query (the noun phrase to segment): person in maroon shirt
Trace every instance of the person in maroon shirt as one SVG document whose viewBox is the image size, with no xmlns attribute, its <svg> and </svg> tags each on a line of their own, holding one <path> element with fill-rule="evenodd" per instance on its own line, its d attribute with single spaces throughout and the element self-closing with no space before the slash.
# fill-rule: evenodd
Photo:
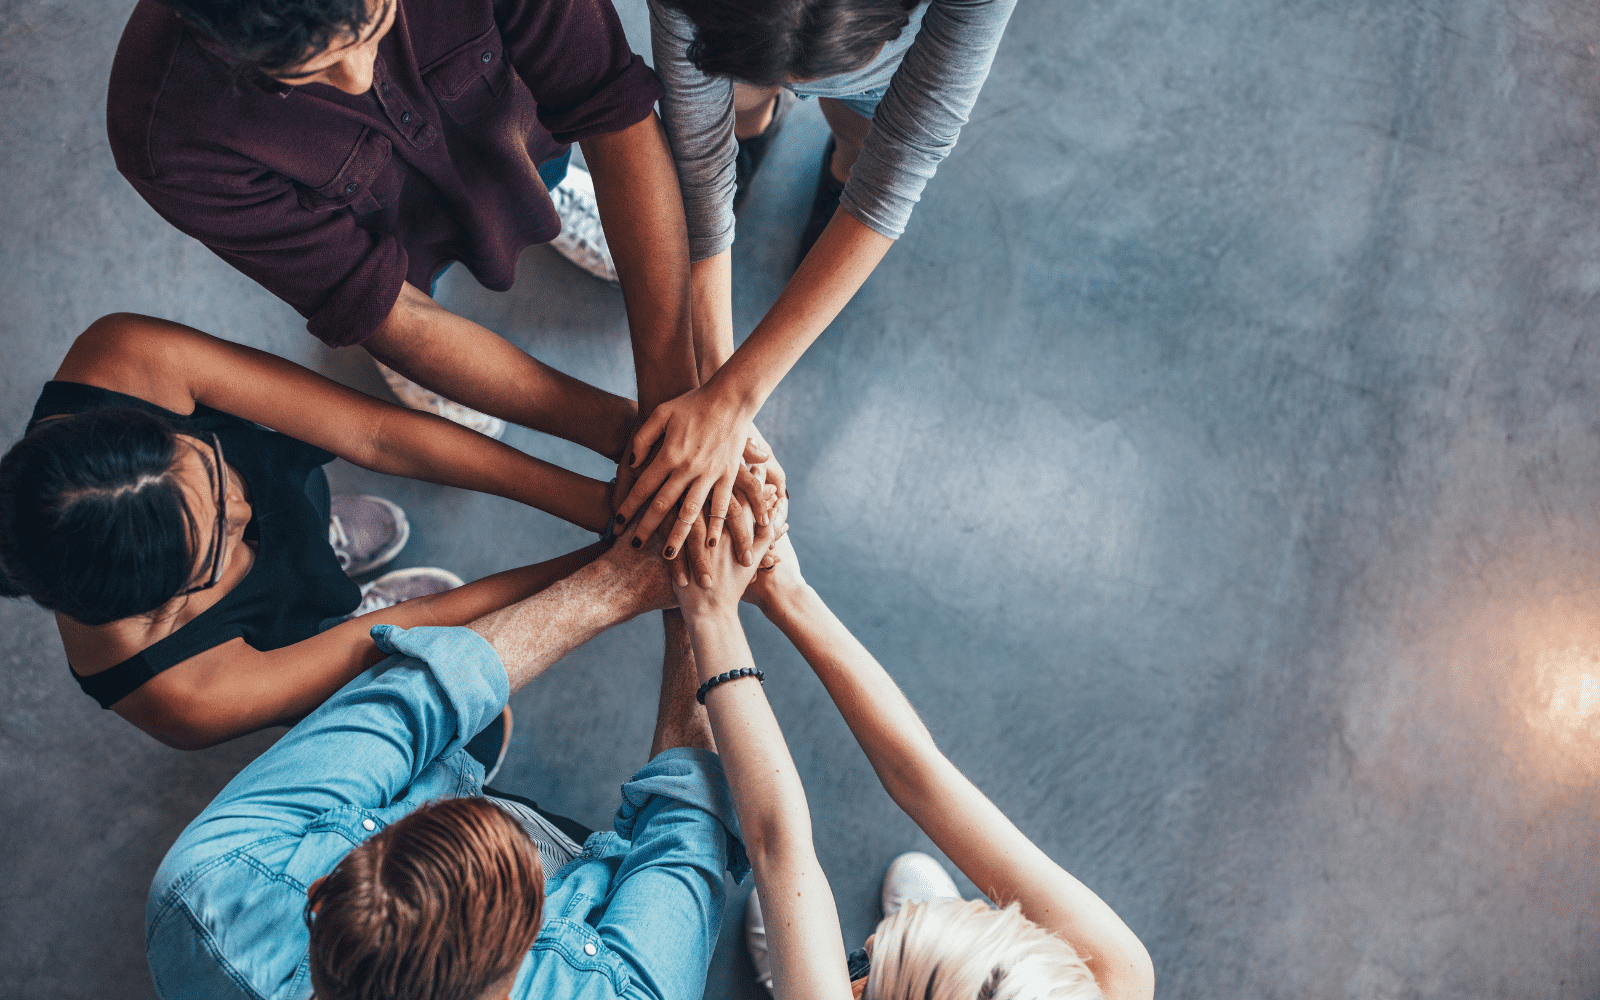
<svg viewBox="0 0 1600 1000">
<path fill-rule="evenodd" d="M 686 230 L 673 162 L 653 106 L 663 91 L 651 70 L 630 51 L 611 0 L 139 0 L 118 47 L 108 94 L 108 131 L 118 169 L 159 214 L 303 313 L 310 331 L 332 347 L 361 344 L 382 363 L 445 398 L 620 458 L 637 416 L 698 385 L 690 312 Z M 629 317 L 639 394 L 637 404 L 557 372 L 481 326 L 441 308 L 428 294 L 441 269 L 458 260 L 491 290 L 510 288 L 519 252 L 561 230 L 540 168 L 559 167 L 574 141 L 583 147 Z M 753 502 L 761 488 L 740 465 L 741 494 Z M 748 462 L 767 457 L 753 446 Z"/>
</svg>

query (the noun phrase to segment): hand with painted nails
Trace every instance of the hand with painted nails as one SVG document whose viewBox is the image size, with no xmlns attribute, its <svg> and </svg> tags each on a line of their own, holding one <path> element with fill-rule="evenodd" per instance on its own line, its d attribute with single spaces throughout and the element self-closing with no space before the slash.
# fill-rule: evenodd
<svg viewBox="0 0 1600 1000">
<path fill-rule="evenodd" d="M 758 525 L 767 520 L 761 479 L 749 471 L 749 464 L 766 464 L 772 455 L 757 430 L 712 392 L 699 387 L 657 407 L 634 436 L 629 455 L 637 477 L 615 515 L 624 523 L 643 513 L 631 536 L 642 542 L 671 516 L 678 522 L 669 526 L 666 547 L 678 551 L 687 540 L 693 524 L 703 517 L 709 522 L 705 544 L 714 548 L 722 533 L 735 491 L 755 513 Z M 779 468 L 779 492 L 784 489 Z"/>
</svg>

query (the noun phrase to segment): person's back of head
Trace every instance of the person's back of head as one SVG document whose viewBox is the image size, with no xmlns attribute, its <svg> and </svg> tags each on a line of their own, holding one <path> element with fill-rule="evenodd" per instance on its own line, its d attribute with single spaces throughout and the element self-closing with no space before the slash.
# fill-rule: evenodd
<svg viewBox="0 0 1600 1000">
<path fill-rule="evenodd" d="M 885 43 L 897 38 L 906 25 L 919 0 L 662 0 L 686 15 L 696 26 L 696 35 L 688 50 L 688 58 L 702 72 L 760 86 L 824 78 L 856 70 L 868 64 Z"/>
<path fill-rule="evenodd" d="M 513 819 L 484 798 L 460 798 L 431 803 L 405 817 L 352 850 L 326 878 L 311 886 L 305 916 L 310 929 L 310 972 L 317 998 L 324 1000 L 486 1000 L 489 990 L 515 973 L 538 934 L 543 900 L 543 870 L 531 839 Z"/>
<path fill-rule="evenodd" d="M 136 409 L 111 408 L 92 411 L 45 422 L 11 448 L 0 463 L 0 591 L 7 596 L 28 596 L 41 605 L 85 624 L 96 625 L 157 610 L 183 588 L 192 573 L 197 524 L 172 473 L 179 448 L 175 431 L 158 417 Z"/>
<path fill-rule="evenodd" d="M 874 939 L 870 972 L 862 1000 L 1098 1000 L 1103 996 L 1092 973 L 1070 943 L 1027 919 L 1015 903 L 997 911 L 982 900 L 911 901 L 879 924 Z"/>
<path fill-rule="evenodd" d="M 238 63 L 270 72 L 294 66 L 327 49 L 334 41 L 345 36 L 359 36 L 373 13 L 366 0 L 159 0 L 174 11 L 191 30 L 221 47 Z"/>
</svg>

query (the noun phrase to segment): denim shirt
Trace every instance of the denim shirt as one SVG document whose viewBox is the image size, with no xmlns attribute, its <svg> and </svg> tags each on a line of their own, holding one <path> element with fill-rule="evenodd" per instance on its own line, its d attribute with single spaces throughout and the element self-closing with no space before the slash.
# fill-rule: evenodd
<svg viewBox="0 0 1600 1000">
<path fill-rule="evenodd" d="M 469 629 L 379 625 L 371 633 L 389 658 L 353 680 L 236 776 L 178 838 L 154 878 L 146 909 L 147 955 L 157 990 L 164 1000 L 230 998 L 293 1000 L 312 996 L 304 908 L 307 888 L 365 839 L 432 799 L 481 794 L 483 769 L 462 747 L 498 713 L 510 694 L 506 672 L 489 643 Z M 677 749 L 661 753 L 624 785 L 612 832 L 591 835 L 580 856 L 547 878 L 543 928 L 520 967 L 512 997 L 700 999 L 720 923 L 726 870 L 741 881 L 748 869 L 720 759 L 705 750 Z"/>
</svg>

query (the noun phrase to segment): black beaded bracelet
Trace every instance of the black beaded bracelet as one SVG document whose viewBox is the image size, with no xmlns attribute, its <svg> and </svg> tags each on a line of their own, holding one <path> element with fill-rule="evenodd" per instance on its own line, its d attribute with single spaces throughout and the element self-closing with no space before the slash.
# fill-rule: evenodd
<svg viewBox="0 0 1600 1000">
<path fill-rule="evenodd" d="M 703 683 L 696 692 L 696 697 L 699 704 L 704 705 L 707 693 L 713 688 L 726 682 L 747 677 L 753 677 L 764 684 L 764 672 L 757 668 L 746 667 L 716 675 Z"/>
</svg>

